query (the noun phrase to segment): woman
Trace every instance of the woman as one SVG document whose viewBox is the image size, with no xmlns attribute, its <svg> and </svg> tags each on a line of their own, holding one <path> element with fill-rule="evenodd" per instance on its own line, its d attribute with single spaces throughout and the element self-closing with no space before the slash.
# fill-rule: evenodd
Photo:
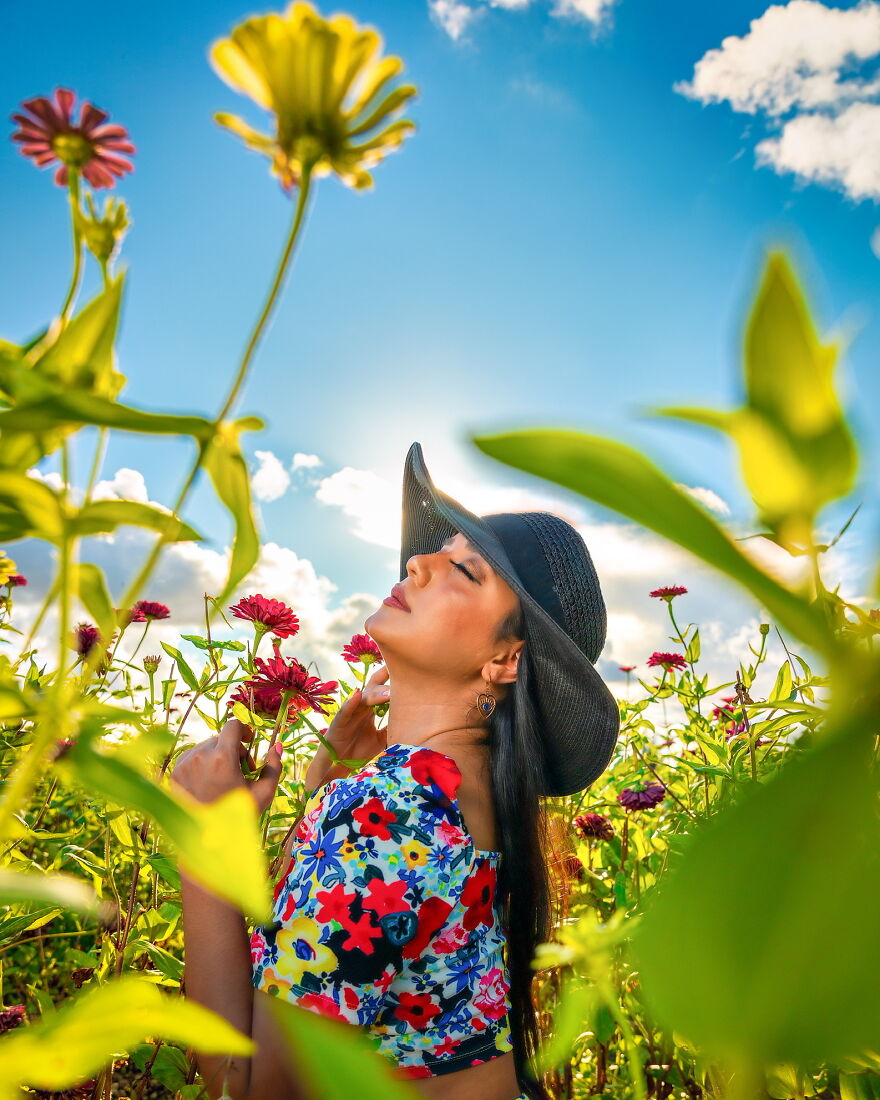
<svg viewBox="0 0 880 1100">
<path fill-rule="evenodd" d="M 401 583 L 363 625 L 381 648 L 385 666 L 341 706 L 327 734 L 337 755 L 369 761 L 352 775 L 320 749 L 305 778 L 315 789 L 291 839 L 287 866 L 275 887 L 273 922 L 247 938 L 243 915 L 182 876 L 187 993 L 253 1036 L 259 1046 L 252 1060 L 233 1059 L 225 1072 L 233 1100 L 308 1097 L 291 1072 L 265 998 L 278 995 L 301 1007 L 360 1026 L 419 1094 L 444 1100 L 509 1100 L 546 1097 L 526 1066 L 538 1043 L 530 986 L 535 947 L 551 935 L 549 890 L 540 796 L 575 793 L 592 783 L 608 765 L 620 728 L 618 705 L 594 667 L 605 641 L 606 611 L 590 554 L 577 531 L 561 517 L 543 511 L 476 516 L 433 487 L 417 442 L 409 449 L 404 476 Z M 244 781 L 239 766 L 250 730 L 233 720 L 215 737 L 182 754 L 172 778 L 206 802 Z M 250 788 L 261 811 L 271 802 L 281 765 L 272 755 Z M 219 1096 L 224 1058 L 200 1056 L 201 1071 Z M 377 732 L 372 707 L 389 700 L 387 728 Z"/>
</svg>

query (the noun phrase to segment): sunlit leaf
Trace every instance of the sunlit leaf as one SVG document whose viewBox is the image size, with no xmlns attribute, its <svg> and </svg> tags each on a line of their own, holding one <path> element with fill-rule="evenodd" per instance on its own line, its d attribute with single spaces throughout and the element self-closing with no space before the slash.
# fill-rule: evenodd
<svg viewBox="0 0 880 1100">
<path fill-rule="evenodd" d="M 132 976 L 124 976 L 112 982 L 91 987 L 65 1005 L 53 1016 L 39 1023 L 7 1034 L 0 1045 L 0 1077 L 7 1089 L 23 1083 L 36 1088 L 57 1090 L 71 1086 L 94 1074 L 112 1057 L 124 1053 L 148 1037 L 158 1036 L 191 1046 L 202 1053 L 252 1056 L 256 1044 L 220 1016 L 194 1001 L 161 993 L 153 984 Z"/>
<path fill-rule="evenodd" d="M 661 1023 L 718 1055 L 804 1064 L 827 1060 L 870 1046 L 880 1032 L 880 1000 L 876 995 L 876 975 L 880 970 L 880 940 L 876 933 L 876 916 L 880 908 L 880 828 L 877 817 L 877 782 L 871 762 L 872 723 L 866 718 L 832 734 L 828 729 L 822 742 L 690 837 L 685 849 L 646 900 L 644 917 L 634 939 L 633 951 L 646 1003 Z M 824 906 L 816 903 L 817 891 L 835 900 L 833 925 Z M 681 966 L 687 958 L 699 960 L 699 966 Z"/>
<path fill-rule="evenodd" d="M 145 503 L 131 500 L 103 500 L 89 502 L 72 517 L 69 525 L 77 535 L 82 536 L 114 531 L 118 527 L 124 525 L 136 526 L 156 532 L 162 532 L 169 528 L 168 541 L 202 540 L 202 536 L 188 524 L 155 507 Z"/>
<path fill-rule="evenodd" d="M 0 477 L 0 507 L 13 513 L 17 513 L 18 534 L 6 525 L 2 533 L 3 541 L 24 537 L 37 537 L 56 543 L 61 536 L 63 512 L 59 493 L 44 482 L 28 475 L 4 471 Z M 3 527 L 4 512 L 0 512 L 0 527 Z"/>
<path fill-rule="evenodd" d="M 628 517 L 686 549 L 750 591 L 784 627 L 820 652 L 828 652 L 829 640 L 823 617 L 818 611 L 752 563 L 706 510 L 639 452 L 617 441 L 572 431 L 535 429 L 472 438 L 472 442 L 484 453 L 512 467 L 563 486 Z"/>
<path fill-rule="evenodd" d="M 321 1016 L 258 990 L 255 995 L 268 1005 L 280 1027 L 288 1045 L 292 1069 L 310 1082 L 312 1094 L 326 1100 L 350 1100 L 354 1095 L 360 1100 L 414 1100 L 417 1094 L 395 1074 L 387 1061 L 373 1049 L 364 1035 L 346 1023 Z"/>
<path fill-rule="evenodd" d="M 116 616 L 112 601 L 108 592 L 104 575 L 101 569 L 93 563 L 74 563 L 73 573 L 80 600 L 93 618 L 102 638 L 109 639 L 116 625 Z"/>
<path fill-rule="evenodd" d="M 49 873 L 43 874 L 0 868 L 0 905 L 9 905 L 27 901 L 51 902 L 68 909 L 89 913 L 97 909 L 98 899 L 92 890 L 81 880 L 66 874 Z"/>
<path fill-rule="evenodd" d="M 216 597 L 218 603 L 224 602 L 251 570 L 259 555 L 259 540 L 253 517 L 249 473 L 240 446 L 239 436 L 243 430 L 255 431 L 264 428 L 264 422 L 256 417 L 245 417 L 222 425 L 208 447 L 204 462 L 218 495 L 233 517 L 235 527 L 229 573 L 222 592 Z"/>
</svg>

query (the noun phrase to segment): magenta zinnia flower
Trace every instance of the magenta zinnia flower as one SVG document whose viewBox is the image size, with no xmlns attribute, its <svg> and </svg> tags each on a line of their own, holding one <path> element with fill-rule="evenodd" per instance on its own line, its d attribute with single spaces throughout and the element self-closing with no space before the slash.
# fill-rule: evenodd
<svg viewBox="0 0 880 1100">
<path fill-rule="evenodd" d="M 123 628 L 133 622 L 147 622 L 146 617 L 142 611 L 137 607 L 126 610 L 114 608 L 117 619 L 117 623 Z"/>
<path fill-rule="evenodd" d="M 619 670 L 627 673 L 632 671 L 638 666 L 632 665 L 634 666 L 618 666 Z"/>
<path fill-rule="evenodd" d="M 97 627 L 87 622 L 80 622 L 76 627 L 73 633 L 73 639 L 72 646 L 82 657 L 86 657 L 98 642 L 100 637 Z"/>
<path fill-rule="evenodd" d="M 13 114 L 11 118 L 21 126 L 11 139 L 21 143 L 21 153 L 42 167 L 57 160 L 61 162 L 55 173 L 55 184 L 67 186 L 69 167 L 80 171 L 93 188 L 114 187 L 117 178 L 133 170 L 133 164 L 119 154 L 136 152 L 125 129 L 119 125 L 103 124 L 108 115 L 90 103 L 83 101 L 79 123 L 74 123 L 71 114 L 76 96 L 71 90 L 57 87 L 53 100 L 42 96 L 22 102 L 22 109 L 31 114 Z"/>
<path fill-rule="evenodd" d="M 277 641 L 273 640 L 275 655 L 267 660 L 257 657 L 254 661 L 258 673 L 252 678 L 244 681 L 237 691 L 230 696 L 228 706 L 237 701 L 249 707 L 251 692 L 253 696 L 253 711 L 263 716 L 276 719 L 280 708 L 283 693 L 292 692 L 288 702 L 287 718 L 293 718 L 300 712 L 310 708 L 322 714 L 326 714 L 324 707 L 333 701 L 329 695 L 338 688 L 338 682 L 322 682 L 318 677 L 310 676 L 306 668 L 295 657 L 288 660 L 280 654 Z"/>
<path fill-rule="evenodd" d="M 14 574 L 9 574 L 5 583 L 11 587 L 24 586 L 28 584 L 27 578 L 24 576 L 16 573 Z"/>
<path fill-rule="evenodd" d="M 661 666 L 666 669 L 675 668 L 679 670 L 684 670 L 687 666 L 687 662 L 683 656 L 675 653 L 663 652 L 653 652 L 647 661 L 647 666 Z"/>
<path fill-rule="evenodd" d="M 593 837 L 605 840 L 611 839 L 614 835 L 614 828 L 611 822 L 601 814 L 590 812 L 574 818 L 574 825 L 577 831 L 586 839 Z"/>
<path fill-rule="evenodd" d="M 139 611 L 144 616 L 144 620 L 132 620 L 135 621 L 150 621 L 170 618 L 170 609 L 164 604 L 157 602 L 145 600 L 138 600 L 133 610 Z"/>
<path fill-rule="evenodd" d="M 258 638 L 266 632 L 270 632 L 280 638 L 287 638 L 297 633 L 300 626 L 299 620 L 295 613 L 283 602 L 257 594 L 243 598 L 235 605 L 231 606 L 230 610 L 235 617 L 252 621 Z"/>
<path fill-rule="evenodd" d="M 366 667 L 373 663 L 381 663 L 384 659 L 378 646 L 368 634 L 355 634 L 342 650 L 341 655 L 347 662 L 361 661 Z"/>
<path fill-rule="evenodd" d="M 648 596 L 666 599 L 668 602 L 676 596 L 687 593 L 687 588 L 683 586 L 678 585 L 676 586 L 664 586 L 651 591 Z"/>
<path fill-rule="evenodd" d="M 617 795 L 618 802 L 628 810 L 639 809 L 652 809 L 664 798 L 666 789 L 662 783 L 654 782 L 638 790 L 627 788 Z"/>
<path fill-rule="evenodd" d="M 24 1004 L 17 1004 L 0 1008 L 0 1033 L 4 1033 L 17 1027 L 26 1019 L 26 1010 Z"/>
</svg>

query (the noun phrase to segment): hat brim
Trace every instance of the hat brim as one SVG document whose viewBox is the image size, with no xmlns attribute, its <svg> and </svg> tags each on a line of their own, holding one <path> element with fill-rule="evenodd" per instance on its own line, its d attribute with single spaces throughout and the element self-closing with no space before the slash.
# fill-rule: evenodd
<svg viewBox="0 0 880 1100">
<path fill-rule="evenodd" d="M 543 794 L 555 796 L 573 794 L 589 786 L 607 768 L 617 742 L 620 725 L 620 711 L 616 699 L 587 656 L 522 585 L 506 551 L 494 531 L 477 516 L 434 486 L 424 461 L 420 444 L 414 441 L 407 454 L 403 480 L 400 580 L 406 579 L 408 559 L 415 554 L 434 553 L 458 530 L 477 546 L 488 563 L 517 593 L 528 621 L 529 646 L 536 675 L 536 700 L 541 720 L 549 787 Z"/>
</svg>

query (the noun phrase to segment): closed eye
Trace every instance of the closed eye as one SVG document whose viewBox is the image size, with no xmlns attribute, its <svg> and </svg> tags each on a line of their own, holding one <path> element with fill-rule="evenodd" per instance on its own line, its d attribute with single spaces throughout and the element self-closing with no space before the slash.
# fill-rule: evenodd
<svg viewBox="0 0 880 1100">
<path fill-rule="evenodd" d="M 477 578 L 472 575 L 469 571 L 463 564 L 456 562 L 451 562 L 455 567 L 459 569 L 473 582 L 478 583 Z"/>
</svg>

